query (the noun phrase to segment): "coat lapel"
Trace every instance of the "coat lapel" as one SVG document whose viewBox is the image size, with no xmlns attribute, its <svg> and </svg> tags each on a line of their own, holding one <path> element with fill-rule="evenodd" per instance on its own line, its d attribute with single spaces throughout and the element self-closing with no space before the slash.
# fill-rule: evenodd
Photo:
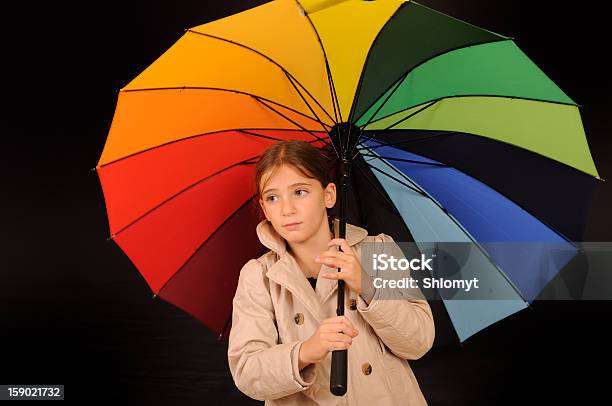
<svg viewBox="0 0 612 406">
<path fill-rule="evenodd" d="M 268 220 L 262 220 L 256 228 L 257 234 L 262 244 L 276 253 L 280 259 L 267 269 L 266 276 L 278 284 L 284 287 L 297 297 L 315 318 L 321 322 L 325 317 L 323 306 L 330 298 L 337 289 L 337 281 L 321 278 L 321 273 L 337 272 L 337 269 L 322 265 L 317 278 L 316 291 L 314 291 L 293 256 L 287 251 L 286 242 L 276 231 Z M 350 247 L 355 245 L 368 236 L 367 230 L 346 222 L 346 240 Z M 334 218 L 334 235 L 339 236 L 339 220 Z"/>
</svg>

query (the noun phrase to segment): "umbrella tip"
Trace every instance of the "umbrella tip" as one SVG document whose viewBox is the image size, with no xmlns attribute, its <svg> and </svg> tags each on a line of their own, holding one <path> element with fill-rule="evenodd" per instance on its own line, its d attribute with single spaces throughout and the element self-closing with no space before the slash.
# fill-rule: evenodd
<svg viewBox="0 0 612 406">
<path fill-rule="evenodd" d="M 108 238 L 107 236 L 107 241 L 109 241 L 115 237 L 117 235 L 115 234 L 111 234 Z"/>
<path fill-rule="evenodd" d="M 94 167 L 89 170 L 91 171 L 96 171 L 97 169 L 97 167 Z"/>
<path fill-rule="evenodd" d="M 157 294 L 154 294 L 152 297 L 152 299 L 155 299 L 157 296 Z"/>
</svg>

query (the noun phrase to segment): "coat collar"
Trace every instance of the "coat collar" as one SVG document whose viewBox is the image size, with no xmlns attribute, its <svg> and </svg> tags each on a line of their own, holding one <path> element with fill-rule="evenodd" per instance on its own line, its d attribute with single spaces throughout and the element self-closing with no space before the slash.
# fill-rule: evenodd
<svg viewBox="0 0 612 406">
<path fill-rule="evenodd" d="M 279 258 L 267 271 L 266 276 L 270 279 L 283 286 L 299 299 L 312 314 L 320 322 L 327 317 L 323 312 L 323 305 L 337 289 L 337 281 L 320 277 L 321 273 L 337 272 L 337 269 L 322 265 L 317 278 L 316 290 L 314 291 L 293 256 L 287 251 L 286 242 L 267 220 L 263 220 L 256 227 L 257 234 L 262 244 L 277 254 Z M 346 222 L 346 234 L 345 238 L 349 246 L 353 247 L 367 237 L 369 232 L 365 229 Z M 339 220 L 334 217 L 334 236 L 339 236 Z"/>
</svg>

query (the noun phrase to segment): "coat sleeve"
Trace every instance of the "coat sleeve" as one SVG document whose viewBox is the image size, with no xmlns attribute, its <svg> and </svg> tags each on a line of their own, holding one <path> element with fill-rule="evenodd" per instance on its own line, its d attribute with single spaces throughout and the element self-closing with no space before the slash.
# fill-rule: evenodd
<svg viewBox="0 0 612 406">
<path fill-rule="evenodd" d="M 241 268 L 237 289 L 233 300 L 232 325 L 229 336 L 228 353 L 229 368 L 236 385 L 241 391 L 253 399 L 268 400 L 280 398 L 307 389 L 316 379 L 315 364 L 311 364 L 299 371 L 298 366 L 298 354 L 303 341 L 296 341 L 278 344 L 279 339 L 274 310 L 268 286 L 265 279 L 264 267 L 255 259 L 251 259 Z"/>
<path fill-rule="evenodd" d="M 403 359 L 412 360 L 419 359 L 429 351 L 433 345 L 435 334 L 435 329 L 433 316 L 427 300 L 404 296 L 399 289 L 385 289 L 385 298 L 380 298 L 382 290 L 372 288 L 365 297 L 374 295 L 368 304 L 362 297 L 358 297 L 357 309 L 360 313 L 390 350 L 397 356 Z M 393 238 L 385 234 L 380 234 L 376 237 L 383 243 L 383 253 L 394 252 L 396 257 L 404 258 L 401 249 L 394 242 Z M 371 283 L 372 280 L 366 272 L 368 280 L 361 283 Z"/>
</svg>

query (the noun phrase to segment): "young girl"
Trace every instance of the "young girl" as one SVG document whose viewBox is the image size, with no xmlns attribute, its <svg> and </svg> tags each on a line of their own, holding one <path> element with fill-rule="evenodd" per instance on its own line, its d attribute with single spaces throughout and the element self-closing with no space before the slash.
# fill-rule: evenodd
<svg viewBox="0 0 612 406">
<path fill-rule="evenodd" d="M 379 289 L 374 288 L 371 277 L 359 264 L 362 242 L 393 244 L 393 239 L 387 235 L 368 236 L 368 230 L 346 223 L 346 238 L 338 239 L 339 219 L 328 218 L 328 212 L 336 202 L 336 186 L 331 180 L 327 159 L 315 147 L 304 141 L 292 140 L 275 143 L 263 153 L 255 169 L 258 202 L 265 217 L 256 227 L 256 232 L 262 244 L 271 250 L 259 258 L 249 260 L 241 270 L 233 303 L 232 326 L 229 338 L 228 356 L 230 371 L 237 386 L 243 393 L 268 405 L 420 405 L 427 404 L 407 360 L 419 359 L 432 347 L 435 333 L 432 313 L 426 300 L 379 300 Z M 347 393 L 339 398 L 330 392 L 331 350 L 348 349 Z M 345 281 L 347 303 L 344 316 L 336 316 L 338 278 Z"/>
</svg>

